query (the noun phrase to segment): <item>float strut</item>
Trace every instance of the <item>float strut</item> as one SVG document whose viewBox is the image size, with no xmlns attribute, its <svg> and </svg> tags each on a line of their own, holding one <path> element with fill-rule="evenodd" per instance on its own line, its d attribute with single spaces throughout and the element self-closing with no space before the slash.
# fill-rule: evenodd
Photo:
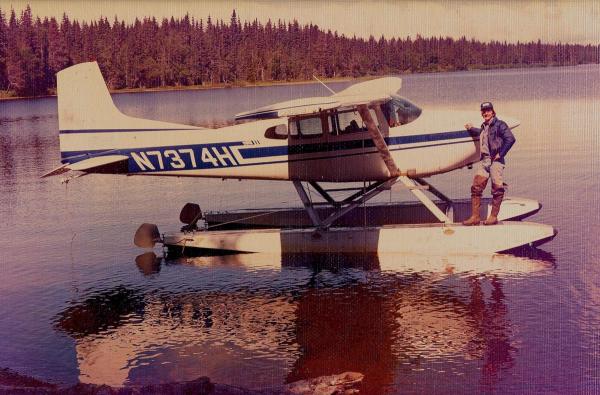
<svg viewBox="0 0 600 395">
<path fill-rule="evenodd" d="M 309 198 L 300 181 L 294 180 L 293 183 L 303 203 L 304 207 L 308 214 L 315 227 L 321 227 L 322 223 Z"/>
<path fill-rule="evenodd" d="M 435 203 L 430 199 L 419 189 L 415 188 L 416 186 L 415 182 L 407 176 L 400 176 L 399 179 L 429 210 L 438 220 L 444 223 L 450 223 L 452 222 L 448 216 L 439 209 Z"/>
</svg>

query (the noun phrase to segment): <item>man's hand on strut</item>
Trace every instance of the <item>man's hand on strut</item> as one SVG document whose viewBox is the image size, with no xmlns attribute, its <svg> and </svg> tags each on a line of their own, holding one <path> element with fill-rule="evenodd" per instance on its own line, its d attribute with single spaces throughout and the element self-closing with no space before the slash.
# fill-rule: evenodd
<svg viewBox="0 0 600 395">
<path fill-rule="evenodd" d="M 497 153 L 494 158 L 493 160 L 496 161 L 500 159 L 501 158 L 499 154 L 500 153 Z"/>
<path fill-rule="evenodd" d="M 473 125 L 471 123 L 467 123 L 464 125 L 466 130 L 471 130 L 469 129 L 473 128 Z"/>
</svg>

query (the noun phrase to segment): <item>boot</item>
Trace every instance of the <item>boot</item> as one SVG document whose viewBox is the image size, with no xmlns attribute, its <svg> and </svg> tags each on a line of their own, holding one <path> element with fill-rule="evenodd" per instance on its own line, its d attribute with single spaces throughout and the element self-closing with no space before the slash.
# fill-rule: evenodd
<svg viewBox="0 0 600 395">
<path fill-rule="evenodd" d="M 475 226 L 479 225 L 481 221 L 480 212 L 481 200 L 481 196 L 472 196 L 471 200 L 472 206 L 472 215 L 466 220 L 462 222 L 463 225 L 468 226 Z"/>
<path fill-rule="evenodd" d="M 503 198 L 504 194 L 504 189 L 502 186 L 498 187 L 492 184 L 492 208 L 489 217 L 484 221 L 484 225 L 494 225 L 498 223 L 498 219 L 497 218 Z"/>
<path fill-rule="evenodd" d="M 487 184 L 488 179 L 477 174 L 474 178 L 472 187 L 471 188 L 471 193 L 472 213 L 471 217 L 461 223 L 464 225 L 467 226 L 479 225 L 481 221 L 480 213 L 481 199 L 482 194 Z"/>
</svg>

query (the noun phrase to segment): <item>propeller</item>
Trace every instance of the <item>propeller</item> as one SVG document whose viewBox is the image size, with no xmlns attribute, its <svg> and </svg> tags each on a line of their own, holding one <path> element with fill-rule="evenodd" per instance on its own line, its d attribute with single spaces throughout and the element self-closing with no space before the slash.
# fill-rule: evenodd
<svg viewBox="0 0 600 395">
<path fill-rule="evenodd" d="M 162 242 L 158 228 L 156 224 L 143 223 L 137 230 L 134 237 L 134 244 L 141 248 L 153 248 L 157 242 Z"/>
<path fill-rule="evenodd" d="M 192 231 L 197 229 L 197 222 L 203 218 L 203 214 L 201 209 L 199 205 L 195 203 L 186 203 L 182 209 L 180 213 L 180 221 L 186 225 L 182 227 L 182 231 Z"/>
<path fill-rule="evenodd" d="M 154 224 L 144 223 L 137 230 L 134 237 L 134 244 L 141 248 L 153 248 L 157 242 L 163 243 L 158 227 Z M 186 203 L 180 213 L 180 219 L 182 223 L 187 224 L 182 229 L 182 231 L 190 231 L 197 230 L 197 222 L 203 218 L 203 214 L 198 204 L 192 203 Z"/>
</svg>

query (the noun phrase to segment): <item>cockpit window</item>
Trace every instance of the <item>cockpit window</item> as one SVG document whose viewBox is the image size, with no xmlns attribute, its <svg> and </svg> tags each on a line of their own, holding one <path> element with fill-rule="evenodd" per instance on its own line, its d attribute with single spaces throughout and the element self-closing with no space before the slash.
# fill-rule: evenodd
<svg viewBox="0 0 600 395">
<path fill-rule="evenodd" d="M 298 124 L 300 132 L 303 136 L 311 136 L 322 135 L 322 123 L 320 117 L 313 117 L 309 118 L 306 118 L 298 120 Z"/>
<path fill-rule="evenodd" d="M 289 123 L 290 133 L 291 136 L 314 137 L 323 135 L 323 126 L 322 121 L 320 116 L 317 117 L 302 118 L 296 119 L 291 119 Z"/>
<path fill-rule="evenodd" d="M 391 127 L 402 125 L 412 122 L 419 117 L 422 111 L 420 108 L 408 100 L 402 97 L 396 95 L 392 95 L 392 100 L 391 100 L 381 106 L 385 116 L 388 120 Z"/>
<path fill-rule="evenodd" d="M 337 115 L 337 128 L 338 134 L 342 134 L 358 132 L 366 130 L 363 126 L 363 122 L 358 112 L 352 111 L 346 112 L 339 112 Z"/>
</svg>

